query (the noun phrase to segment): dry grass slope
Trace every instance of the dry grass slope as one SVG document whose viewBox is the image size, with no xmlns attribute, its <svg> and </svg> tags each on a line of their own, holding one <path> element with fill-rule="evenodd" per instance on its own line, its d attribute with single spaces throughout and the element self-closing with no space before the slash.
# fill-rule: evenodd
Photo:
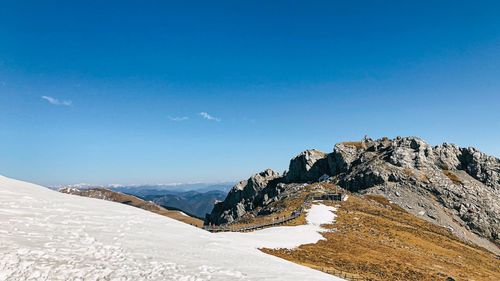
<svg viewBox="0 0 500 281">
<path fill-rule="evenodd" d="M 322 234 L 326 239 L 314 244 L 303 245 L 293 250 L 275 249 L 261 249 L 265 252 L 297 263 L 330 273 L 339 270 L 363 277 L 367 280 L 444 280 L 448 277 L 452 277 L 456 280 L 500 280 L 500 260 L 492 254 L 481 248 L 465 244 L 457 239 L 447 230 L 420 219 L 406 212 L 398 206 L 387 201 L 384 197 L 374 196 L 367 196 L 361 197 L 351 196 L 348 201 L 341 202 L 337 213 L 338 217 L 335 224 L 324 227 L 337 230 Z"/>
<path fill-rule="evenodd" d="M 457 185 L 461 185 L 463 184 L 459 177 L 453 172 L 448 170 L 443 170 L 443 172 L 453 183 Z"/>
<path fill-rule="evenodd" d="M 341 144 L 345 145 L 346 146 L 350 146 L 360 149 L 360 148 L 364 148 L 363 142 L 359 141 L 355 142 L 342 142 Z"/>
<path fill-rule="evenodd" d="M 269 215 L 253 217 L 253 216 L 244 217 L 236 223 L 231 224 L 231 226 L 236 228 L 267 223 L 271 222 L 280 218 L 290 216 L 292 212 L 296 210 L 303 205 L 308 195 L 316 194 L 319 188 L 323 192 L 338 192 L 338 188 L 332 184 L 324 183 L 320 185 L 318 184 L 312 184 L 305 187 L 299 192 L 292 197 L 272 203 L 269 205 L 281 211 Z M 298 225 L 302 225 L 306 223 L 305 216 L 304 212 L 300 216 L 284 224 L 289 226 Z"/>
<path fill-rule="evenodd" d="M 92 188 L 94 189 L 82 190 L 77 193 L 71 193 L 73 194 L 88 197 L 102 199 L 119 203 L 125 204 L 142 209 L 164 216 L 198 227 L 203 227 L 203 221 L 197 218 L 192 217 L 184 214 L 178 211 L 174 211 L 168 210 L 151 202 L 146 201 L 131 195 L 121 193 L 112 191 L 107 189 L 97 188 Z"/>
</svg>

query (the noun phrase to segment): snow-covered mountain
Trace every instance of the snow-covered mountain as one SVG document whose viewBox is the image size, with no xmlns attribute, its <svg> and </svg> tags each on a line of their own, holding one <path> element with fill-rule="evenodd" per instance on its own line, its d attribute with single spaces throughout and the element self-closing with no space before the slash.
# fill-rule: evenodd
<svg viewBox="0 0 500 281">
<path fill-rule="evenodd" d="M 263 247 L 274 248 L 295 246 L 305 243 L 313 243 L 322 238 L 319 225 L 332 219 L 330 210 L 321 205 L 314 205 L 308 225 L 292 227 L 278 227 L 250 233 L 211 233 L 153 213 L 125 205 L 102 200 L 62 194 L 37 185 L 15 180 L 0 176 L 0 280 L 279 280 L 342 280 L 333 276 L 262 253 L 256 248 Z"/>
</svg>

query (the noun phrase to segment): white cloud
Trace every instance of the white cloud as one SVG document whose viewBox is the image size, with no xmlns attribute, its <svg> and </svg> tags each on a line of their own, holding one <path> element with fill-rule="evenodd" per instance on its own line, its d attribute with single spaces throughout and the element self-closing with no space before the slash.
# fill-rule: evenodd
<svg viewBox="0 0 500 281">
<path fill-rule="evenodd" d="M 70 106 L 72 105 L 72 101 L 70 100 L 62 100 L 64 101 L 59 100 L 56 98 L 48 96 L 42 96 L 41 98 L 46 101 L 53 105 L 62 106 Z"/>
<path fill-rule="evenodd" d="M 204 119 L 212 121 L 220 122 L 221 120 L 222 119 L 213 116 L 206 112 L 200 112 L 199 115 Z"/>
<path fill-rule="evenodd" d="M 168 119 L 171 121 L 178 122 L 185 121 L 189 119 L 189 117 L 184 116 L 176 117 L 168 116 Z"/>
</svg>

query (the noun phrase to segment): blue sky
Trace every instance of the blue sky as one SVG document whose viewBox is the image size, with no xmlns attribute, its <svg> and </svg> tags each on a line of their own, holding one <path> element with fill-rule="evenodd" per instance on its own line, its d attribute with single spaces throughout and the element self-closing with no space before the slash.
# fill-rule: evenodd
<svg viewBox="0 0 500 281">
<path fill-rule="evenodd" d="M 82 182 L 99 183 L 158 183 L 237 180 L 269 167 L 281 171 L 287 168 L 288 159 L 303 150 L 313 148 L 330 151 L 336 142 L 360 139 L 366 134 L 374 138 L 385 136 L 418 135 L 434 145 L 446 141 L 465 146 L 475 146 L 491 155 L 500 156 L 500 4 L 496 1 L 350 1 L 123 1 L 0 1 L 0 174 L 48 185 Z"/>
</svg>

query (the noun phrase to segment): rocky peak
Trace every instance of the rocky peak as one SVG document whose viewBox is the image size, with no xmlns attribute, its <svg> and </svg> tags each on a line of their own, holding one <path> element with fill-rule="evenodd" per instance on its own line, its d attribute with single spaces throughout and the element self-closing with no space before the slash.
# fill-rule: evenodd
<svg viewBox="0 0 500 281">
<path fill-rule="evenodd" d="M 328 159 L 329 171 L 331 175 L 335 175 L 346 172 L 350 169 L 352 164 L 359 156 L 360 152 L 367 148 L 363 142 L 343 142 L 335 145 L 332 153 L 327 156 Z"/>
<path fill-rule="evenodd" d="M 393 164 L 393 165 L 405 168 L 420 168 L 424 166 L 428 163 L 428 158 L 432 153 L 432 147 L 421 139 L 414 137 L 407 137 L 403 138 L 397 137 L 399 138 L 394 139 L 390 148 L 389 153 L 390 151 L 389 163 Z"/>
<path fill-rule="evenodd" d="M 500 160 L 472 148 L 461 148 L 455 145 L 446 143 L 433 147 L 418 137 L 398 137 L 393 139 L 385 138 L 374 140 L 366 138 L 358 142 L 344 142 L 335 145 L 332 152 L 328 154 L 315 150 L 306 150 L 290 160 L 289 171 L 282 177 L 271 170 L 267 170 L 237 184 L 228 195 L 225 201 L 217 204 L 206 221 L 217 224 L 235 221 L 248 213 L 257 214 L 256 210 L 274 200 L 279 200 L 284 192 L 300 187 L 302 183 L 315 182 L 329 177 L 335 184 L 351 192 L 380 194 L 388 198 L 410 212 L 434 223 L 451 228 L 460 238 L 467 239 L 475 235 L 498 242 L 500 227 Z"/>
<path fill-rule="evenodd" d="M 258 190 L 262 189 L 266 185 L 268 181 L 277 177 L 279 177 L 279 174 L 271 169 L 267 169 L 262 172 L 258 173 L 254 175 L 248 179 L 243 181 L 241 181 L 232 188 L 236 191 L 243 191 Z"/>
<path fill-rule="evenodd" d="M 461 166 L 461 162 L 460 158 L 461 154 L 461 150 L 457 145 L 447 143 L 443 143 L 443 144 L 439 146 L 435 146 L 433 149 L 436 160 L 436 165 L 440 168 L 445 170 L 454 169 Z"/>
<path fill-rule="evenodd" d="M 326 153 L 313 149 L 311 150 L 307 150 L 301 153 L 292 159 L 291 160 L 289 166 L 289 170 L 286 175 L 286 181 L 289 182 L 301 183 L 302 182 L 314 181 L 323 175 L 329 173 L 329 169 L 327 157 Z"/>
<path fill-rule="evenodd" d="M 356 145 L 356 149 L 338 145 L 329 156 L 332 175 L 336 176 L 340 186 L 353 192 L 374 193 L 383 195 L 399 204 L 410 212 L 452 229 L 459 236 L 465 232 L 470 231 L 480 236 L 497 242 L 500 228 L 500 160 L 472 148 L 463 148 L 447 143 L 433 147 L 418 137 L 399 137 L 392 140 L 384 139 L 367 141 L 360 145 Z"/>
<path fill-rule="evenodd" d="M 271 181 L 281 178 L 279 174 L 271 169 L 266 169 L 265 171 L 258 173 L 247 179 L 236 184 L 229 192 L 225 200 L 221 202 L 216 203 L 211 214 L 208 214 L 206 218 L 206 223 L 212 223 L 217 224 L 230 223 L 237 218 L 241 217 L 249 210 L 255 209 L 254 208 L 257 203 L 256 198 L 261 194 L 263 189 L 266 188 Z"/>
<path fill-rule="evenodd" d="M 499 189 L 500 187 L 500 161 L 499 159 L 485 154 L 481 152 L 474 148 L 468 147 L 470 148 L 462 148 L 460 158 L 460 163 L 457 167 L 466 171 L 470 175 L 476 179 L 491 187 Z"/>
</svg>

